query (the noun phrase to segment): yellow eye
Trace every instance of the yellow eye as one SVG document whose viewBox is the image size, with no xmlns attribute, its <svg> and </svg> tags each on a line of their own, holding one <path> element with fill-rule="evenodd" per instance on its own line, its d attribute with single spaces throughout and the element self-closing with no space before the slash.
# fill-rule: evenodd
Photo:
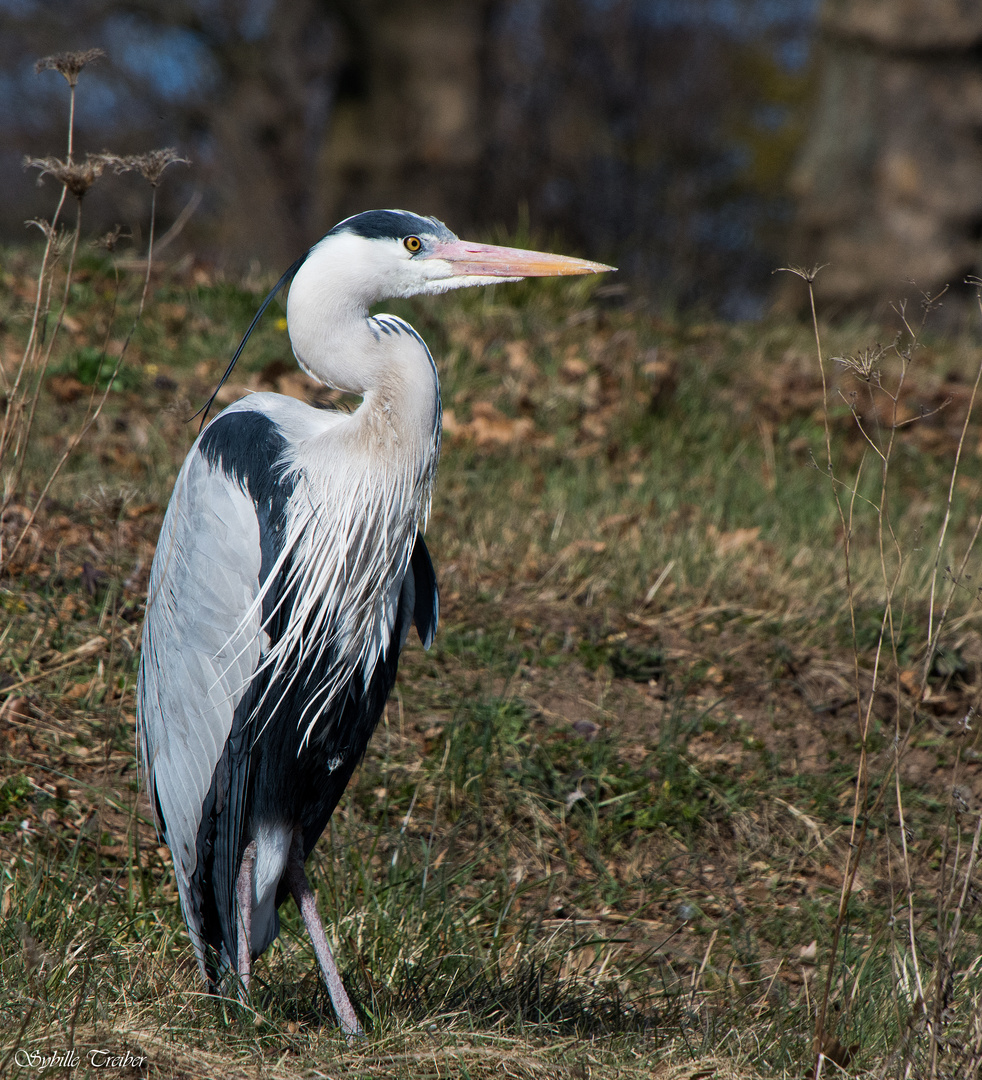
<svg viewBox="0 0 982 1080">
<path fill-rule="evenodd" d="M 415 236 L 410 236 L 404 239 L 404 246 L 409 252 L 414 254 L 420 251 L 422 247 L 422 243 L 419 237 Z"/>
</svg>

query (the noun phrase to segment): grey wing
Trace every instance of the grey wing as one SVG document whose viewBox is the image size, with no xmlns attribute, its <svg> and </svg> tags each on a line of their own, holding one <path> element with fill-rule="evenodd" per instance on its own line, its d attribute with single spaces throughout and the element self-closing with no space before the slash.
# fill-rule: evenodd
<svg viewBox="0 0 982 1080">
<path fill-rule="evenodd" d="M 199 903 L 189 894 L 197 861 L 197 838 L 205 799 L 230 732 L 234 711 L 258 664 L 262 642 L 261 611 L 256 610 L 261 566 L 260 528 L 253 500 L 236 480 L 203 458 L 195 447 L 182 469 L 166 514 L 151 573 L 138 686 L 137 721 L 144 766 L 152 802 L 173 857 L 184 914 L 201 963 Z"/>
</svg>

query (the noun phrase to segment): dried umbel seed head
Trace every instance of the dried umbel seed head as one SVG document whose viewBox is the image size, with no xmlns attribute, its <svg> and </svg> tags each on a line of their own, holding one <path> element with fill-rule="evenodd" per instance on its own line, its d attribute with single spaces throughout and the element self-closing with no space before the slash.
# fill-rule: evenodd
<svg viewBox="0 0 982 1080">
<path fill-rule="evenodd" d="M 61 73 L 71 87 L 75 87 L 80 73 L 86 65 L 97 60 L 105 57 L 105 52 L 100 47 L 82 51 L 71 51 L 52 55 L 38 60 L 35 66 L 35 72 L 39 74 L 46 70 L 55 70 Z"/>
<path fill-rule="evenodd" d="M 101 248 L 111 253 L 115 251 L 121 239 L 132 239 L 131 233 L 123 231 L 123 226 L 116 224 L 113 229 L 104 234 L 93 242 L 94 246 Z"/>
<path fill-rule="evenodd" d="M 80 201 L 91 186 L 102 173 L 107 163 L 104 155 L 88 155 L 84 162 L 64 161 L 55 157 L 41 158 L 25 158 L 24 166 L 39 169 L 39 182 L 46 175 L 50 175 L 62 183 Z"/>
<path fill-rule="evenodd" d="M 880 344 L 862 350 L 854 355 L 832 357 L 833 362 L 838 363 L 845 370 L 850 372 L 863 381 L 879 383 L 881 363 L 887 350 Z"/>
<path fill-rule="evenodd" d="M 37 227 L 44 235 L 46 239 L 50 244 L 53 255 L 57 258 L 69 250 L 71 243 L 71 234 L 68 229 L 59 228 L 46 219 L 30 219 L 24 223 L 28 226 Z"/>
<path fill-rule="evenodd" d="M 814 283 L 820 271 L 825 268 L 828 264 L 820 264 L 809 268 L 798 266 L 779 267 L 773 273 L 782 272 L 789 272 L 797 276 L 810 285 Z"/>
<path fill-rule="evenodd" d="M 159 184 L 162 174 L 170 164 L 177 163 L 190 164 L 189 160 L 179 156 L 174 148 L 152 150 L 140 155 L 131 155 L 123 157 L 106 154 L 101 155 L 104 162 L 118 174 L 130 171 L 139 172 L 154 188 Z"/>
</svg>

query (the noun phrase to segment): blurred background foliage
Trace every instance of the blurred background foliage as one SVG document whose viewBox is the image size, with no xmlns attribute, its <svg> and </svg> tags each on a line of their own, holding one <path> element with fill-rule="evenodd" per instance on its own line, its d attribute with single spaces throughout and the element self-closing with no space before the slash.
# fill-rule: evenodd
<svg viewBox="0 0 982 1080">
<path fill-rule="evenodd" d="M 759 315 L 774 298 L 772 269 L 790 263 L 832 263 L 820 282 L 820 296 L 838 310 L 888 303 L 916 288 L 932 292 L 977 271 L 982 208 L 982 7 L 944 0 L 75 0 L 0 0 L 0 241 L 17 240 L 37 203 L 22 157 L 50 152 L 63 126 L 65 86 L 54 72 L 33 73 L 36 57 L 71 48 L 103 47 L 108 59 L 89 69 L 79 106 L 77 152 L 173 145 L 195 164 L 161 194 L 163 227 L 182 222 L 171 250 L 222 267 L 284 266 L 342 216 L 375 206 L 402 206 L 441 217 L 458 233 L 523 235 L 616 262 L 630 280 L 663 303 L 739 318 Z M 121 178 L 92 191 L 87 214 L 109 227 L 131 208 L 129 227 L 138 239 L 143 201 L 134 182 Z"/>
</svg>

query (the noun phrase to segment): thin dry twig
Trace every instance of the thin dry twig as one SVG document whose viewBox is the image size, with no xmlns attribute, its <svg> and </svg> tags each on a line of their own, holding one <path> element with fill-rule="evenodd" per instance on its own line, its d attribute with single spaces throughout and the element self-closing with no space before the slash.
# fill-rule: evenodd
<svg viewBox="0 0 982 1080">
<path fill-rule="evenodd" d="M 982 378 L 982 363 L 979 364 L 957 447 L 948 490 L 944 517 L 939 533 L 931 582 L 928 613 L 928 648 L 924 665 L 922 683 L 926 685 L 927 677 L 937 651 L 940 635 L 946 619 L 953 590 L 950 590 L 938 623 L 935 628 L 935 608 L 937 581 L 942 559 L 944 545 L 951 519 L 956 481 L 970 421 Z M 958 576 L 962 576 L 982 526 L 982 515 L 980 515 L 974 533 L 963 557 Z M 977 292 L 977 301 L 982 314 L 982 287 Z"/>
</svg>

